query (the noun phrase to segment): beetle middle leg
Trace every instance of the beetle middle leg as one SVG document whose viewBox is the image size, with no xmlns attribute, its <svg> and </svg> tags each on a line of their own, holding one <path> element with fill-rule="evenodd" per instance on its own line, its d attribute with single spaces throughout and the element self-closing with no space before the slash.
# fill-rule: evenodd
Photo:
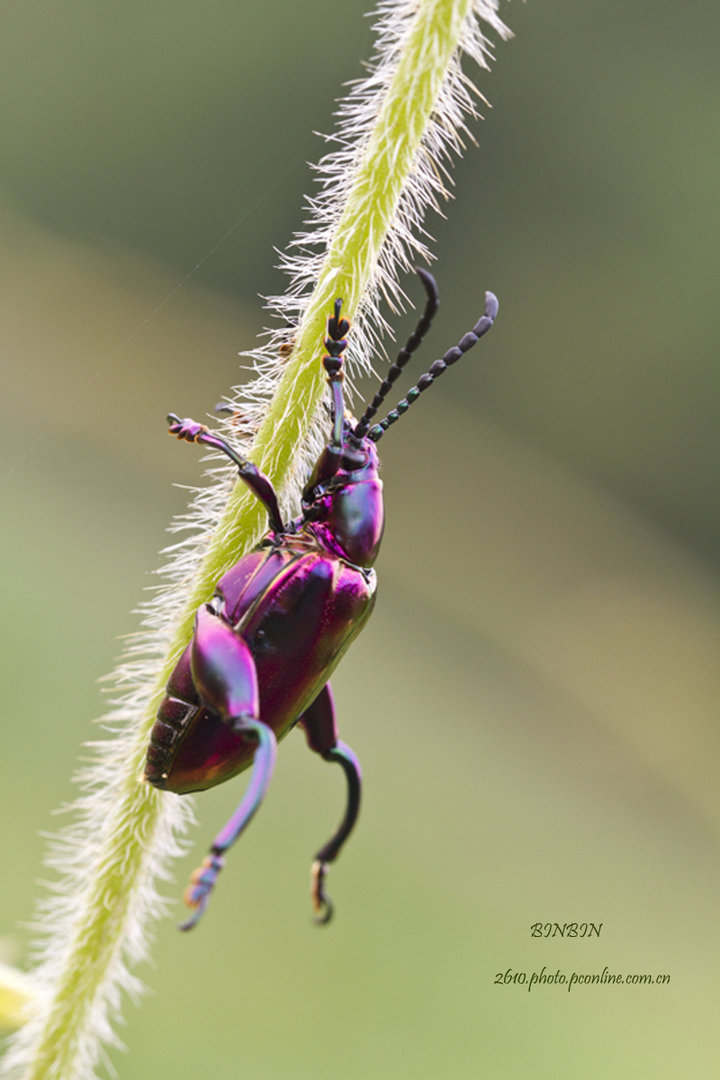
<svg viewBox="0 0 720 1080">
<path fill-rule="evenodd" d="M 312 866 L 311 879 L 311 897 L 317 923 L 324 924 L 330 921 L 333 913 L 333 905 L 325 890 L 324 886 L 329 866 L 337 857 L 354 826 L 359 813 L 361 794 L 361 770 L 359 761 L 350 747 L 338 739 L 334 704 L 329 682 L 327 683 L 315 700 L 300 719 L 300 723 L 304 729 L 309 747 L 328 761 L 338 763 L 344 771 L 348 789 L 345 813 L 339 828 L 327 843 L 317 852 Z"/>
<path fill-rule="evenodd" d="M 197 613 L 191 656 L 193 681 L 204 704 L 216 711 L 236 732 L 245 734 L 257 740 L 249 786 L 238 808 L 214 840 L 209 854 L 193 875 L 185 896 L 186 905 L 195 909 L 193 916 L 179 927 L 182 931 L 195 926 L 204 912 L 218 876 L 225 864 L 223 854 L 237 840 L 261 805 L 272 775 L 276 758 L 277 744 L 273 731 L 259 719 L 259 697 L 255 664 L 249 648 L 241 636 L 208 605 L 203 605 Z"/>
</svg>

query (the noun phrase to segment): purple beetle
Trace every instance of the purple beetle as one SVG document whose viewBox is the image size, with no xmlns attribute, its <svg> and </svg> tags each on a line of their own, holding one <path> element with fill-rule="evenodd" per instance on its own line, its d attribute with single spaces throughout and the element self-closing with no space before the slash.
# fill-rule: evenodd
<svg viewBox="0 0 720 1080">
<path fill-rule="evenodd" d="M 432 382 L 469 350 L 492 325 L 499 306 L 496 297 L 487 291 L 484 314 L 458 344 L 443 355 L 384 419 L 369 426 L 382 402 L 427 331 L 439 304 L 434 277 L 420 268 L 418 273 L 428 296 L 423 315 L 359 422 L 345 414 L 343 390 L 343 356 L 350 323 L 340 317 L 342 301 L 337 299 L 328 326 L 323 362 L 332 396 L 332 431 L 303 492 L 301 515 L 284 525 L 272 483 L 250 462 L 202 424 L 169 414 L 171 435 L 219 449 L 237 466 L 240 476 L 267 509 L 270 530 L 264 539 L 219 579 L 212 599 L 198 609 L 193 636 L 171 675 L 151 735 L 144 778 L 158 788 L 182 794 L 211 788 L 252 766 L 249 788 L 234 814 L 214 840 L 209 854 L 193 875 L 184 900 L 195 913 L 180 928 L 191 929 L 200 919 L 224 862 L 223 855 L 241 834 L 262 802 L 273 771 L 278 741 L 298 723 L 304 730 L 310 749 L 343 768 L 348 788 L 345 816 L 329 842 L 317 852 L 312 868 L 312 900 L 317 922 L 328 923 L 333 909 L 324 887 L 328 867 L 337 857 L 359 814 L 362 772 L 355 754 L 338 736 L 329 676 L 369 617 L 375 601 L 376 575 L 373 567 L 382 538 L 384 518 L 377 441 Z"/>
</svg>

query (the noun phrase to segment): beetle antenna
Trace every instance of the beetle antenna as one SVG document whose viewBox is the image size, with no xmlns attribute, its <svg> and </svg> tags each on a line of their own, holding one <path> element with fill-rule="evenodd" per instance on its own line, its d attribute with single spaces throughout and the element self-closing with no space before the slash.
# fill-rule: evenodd
<svg viewBox="0 0 720 1080">
<path fill-rule="evenodd" d="M 492 292 L 487 291 L 485 295 L 485 311 L 472 330 L 466 333 L 457 345 L 445 352 L 442 357 L 434 362 L 429 369 L 408 392 L 408 393 L 387 416 L 369 430 L 367 437 L 377 443 L 388 428 L 400 418 L 420 395 L 424 391 L 449 367 L 474 346 L 477 342 L 492 326 L 498 311 L 498 300 Z"/>
<path fill-rule="evenodd" d="M 357 439 L 362 439 L 367 433 L 371 421 L 396 380 L 427 332 L 439 305 L 439 293 L 435 279 L 428 271 L 418 267 L 416 271 L 425 289 L 427 296 L 424 312 L 411 335 L 395 361 L 388 370 L 386 377 L 354 429 L 353 436 Z"/>
<path fill-rule="evenodd" d="M 351 327 L 349 321 L 340 317 L 343 299 L 337 298 L 334 303 L 334 314 L 327 321 L 327 336 L 324 342 L 327 353 L 322 360 L 331 389 L 333 405 L 333 426 L 331 440 L 331 446 L 338 451 L 342 451 L 343 439 L 344 397 L 342 386 L 344 377 L 342 353 L 347 345 L 346 335 Z"/>
</svg>

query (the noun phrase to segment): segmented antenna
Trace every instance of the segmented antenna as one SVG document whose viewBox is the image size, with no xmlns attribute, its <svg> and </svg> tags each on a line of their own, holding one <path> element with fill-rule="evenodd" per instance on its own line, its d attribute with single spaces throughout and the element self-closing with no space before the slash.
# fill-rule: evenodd
<svg viewBox="0 0 720 1080">
<path fill-rule="evenodd" d="M 328 355 L 324 356 L 322 361 L 330 381 L 338 380 L 342 378 L 341 374 L 343 363 L 341 355 L 347 345 L 346 335 L 351 327 L 348 320 L 340 318 L 343 300 L 339 298 L 334 301 L 334 314 L 327 320 L 327 336 L 324 343 Z"/>
<path fill-rule="evenodd" d="M 444 353 L 442 357 L 434 362 L 428 371 L 419 379 L 417 383 L 387 416 L 369 430 L 367 437 L 377 443 L 390 425 L 396 422 L 428 387 L 450 366 L 474 346 L 477 342 L 492 326 L 498 310 L 498 300 L 492 292 L 487 291 L 485 295 L 485 312 L 473 329 L 464 335 L 457 345 Z"/>
<path fill-rule="evenodd" d="M 346 335 L 351 327 L 349 321 L 341 318 L 342 298 L 337 298 L 334 303 L 334 314 L 327 321 L 327 336 L 324 342 L 327 353 L 322 360 L 331 389 L 333 422 L 330 445 L 336 453 L 340 454 L 343 444 L 344 398 L 342 384 L 344 379 L 342 354 L 347 346 Z"/>
<path fill-rule="evenodd" d="M 427 271 L 421 268 L 415 268 L 427 294 L 427 300 L 423 314 L 407 342 L 388 371 L 386 377 L 354 429 L 353 436 L 361 440 L 366 434 L 370 423 L 392 386 L 427 332 L 439 305 L 439 293 L 434 277 Z"/>
</svg>

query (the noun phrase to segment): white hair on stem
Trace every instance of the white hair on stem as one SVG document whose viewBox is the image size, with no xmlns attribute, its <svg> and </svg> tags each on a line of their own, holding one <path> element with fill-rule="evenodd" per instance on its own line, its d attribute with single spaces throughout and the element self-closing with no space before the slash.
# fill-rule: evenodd
<svg viewBox="0 0 720 1080">
<path fill-rule="evenodd" d="M 429 259 L 424 211 L 446 199 L 450 160 L 463 149 L 467 118 L 474 117 L 477 92 L 461 66 L 462 54 L 486 68 L 490 49 L 482 23 L 504 38 L 510 35 L 497 14 L 498 0 L 381 0 L 376 11 L 376 47 L 364 78 L 353 83 L 337 111 L 337 129 L 328 139 L 333 149 L 317 164 L 317 191 L 308 201 L 309 219 L 281 259 L 290 281 L 286 294 L 268 299 L 268 310 L 282 321 L 251 354 L 254 379 L 228 397 L 256 437 L 244 450 L 281 490 L 286 507 L 297 495 L 304 470 L 319 451 L 321 434 L 314 417 L 325 388 L 320 360 L 325 321 L 336 296 L 344 297 L 343 313 L 354 320 L 349 362 L 366 369 L 386 328 L 378 304 L 401 310 L 407 301 L 397 279 L 418 259 Z M 142 987 L 130 968 L 148 957 L 153 923 L 167 910 L 156 883 L 169 879 L 169 865 L 180 852 L 192 814 L 192 802 L 139 783 L 149 732 L 169 674 L 190 637 L 194 610 L 209 596 L 219 575 L 256 541 L 264 527 L 264 511 L 239 481 L 228 497 L 226 464 L 208 469 L 208 486 L 195 492 L 190 508 L 170 529 L 184 535 L 164 552 L 169 560 L 154 598 L 140 607 L 141 629 L 129 639 L 112 683 L 112 710 L 102 722 L 110 737 L 91 744 L 94 757 L 78 777 L 82 794 L 70 809 L 75 819 L 53 840 L 47 863 L 60 875 L 38 907 L 34 1015 L 14 1037 L 0 1071 L 9 1080 L 92 1080 L 106 1046 L 119 1045 L 112 1024 L 119 1019 L 123 993 L 136 996 Z M 227 420 L 230 437 L 237 439 L 237 427 Z"/>
</svg>

